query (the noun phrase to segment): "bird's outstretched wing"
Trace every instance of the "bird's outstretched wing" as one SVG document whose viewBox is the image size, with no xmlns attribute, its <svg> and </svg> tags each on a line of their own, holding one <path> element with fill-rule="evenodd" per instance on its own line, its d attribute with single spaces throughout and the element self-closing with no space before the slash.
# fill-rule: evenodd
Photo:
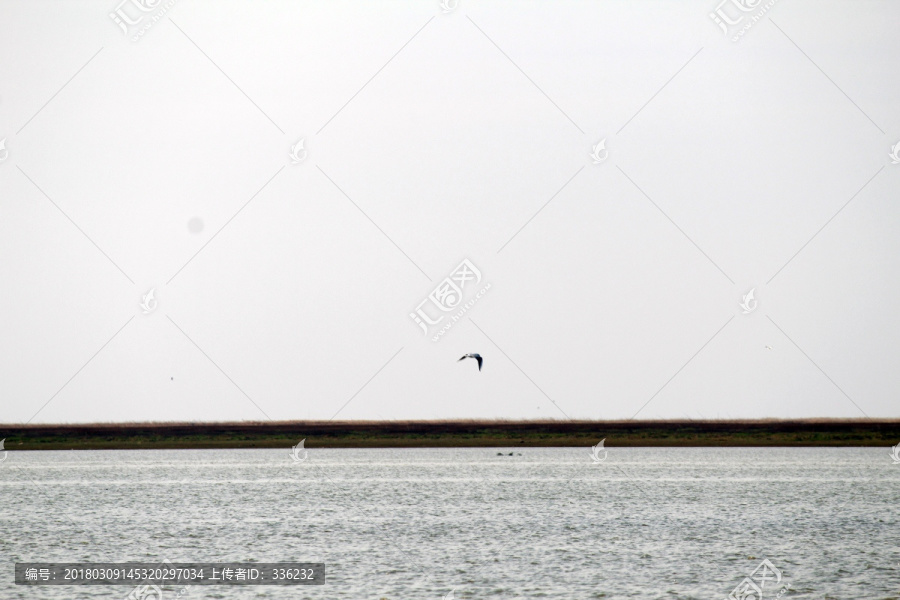
<svg viewBox="0 0 900 600">
<path fill-rule="evenodd" d="M 478 367 L 479 371 L 480 371 L 482 367 L 483 359 L 479 354 L 476 358 L 476 359 L 478 363 Z"/>
<path fill-rule="evenodd" d="M 466 356 L 468 355 L 466 355 L 462 356 L 459 360 L 458 358 L 458 362 L 468 357 Z"/>
</svg>

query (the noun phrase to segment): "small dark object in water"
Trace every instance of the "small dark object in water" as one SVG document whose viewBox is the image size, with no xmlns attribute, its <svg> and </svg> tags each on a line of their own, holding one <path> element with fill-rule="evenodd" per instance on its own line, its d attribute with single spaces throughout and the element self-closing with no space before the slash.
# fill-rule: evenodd
<svg viewBox="0 0 900 600">
<path fill-rule="evenodd" d="M 496 454 L 499 456 L 503 456 L 503 453 L 499 452 Z"/>
<path fill-rule="evenodd" d="M 514 454 L 515 453 L 511 452 L 510 451 L 509 456 L 513 456 Z"/>
</svg>

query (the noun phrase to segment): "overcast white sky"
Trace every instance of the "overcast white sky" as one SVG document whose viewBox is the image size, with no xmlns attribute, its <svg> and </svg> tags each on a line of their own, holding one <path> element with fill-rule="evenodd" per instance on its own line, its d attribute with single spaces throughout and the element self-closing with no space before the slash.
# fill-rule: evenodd
<svg viewBox="0 0 900 600">
<path fill-rule="evenodd" d="M 50 2 L 2 0 L 0 9 L 0 297 L 0 422 L 291 419 L 564 418 L 899 417 L 900 167 L 888 155 L 900 139 L 900 3 L 782 1 L 718 7 L 734 23 L 726 36 L 711 17 L 718 0 L 679 2 L 453 1 L 361 2 L 145 1 Z M 436 343 L 432 338 L 449 316 L 425 335 L 409 314 L 444 315 L 427 297 L 465 258 L 482 274 L 461 290 L 465 302 L 491 286 Z M 456 358 L 470 351 L 484 355 L 484 370 Z"/>
</svg>

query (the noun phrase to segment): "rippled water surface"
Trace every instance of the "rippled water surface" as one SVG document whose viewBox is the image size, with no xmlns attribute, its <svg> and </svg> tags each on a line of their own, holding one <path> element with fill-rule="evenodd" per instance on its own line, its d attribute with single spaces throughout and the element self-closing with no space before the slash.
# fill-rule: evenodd
<svg viewBox="0 0 900 600">
<path fill-rule="evenodd" d="M 781 572 L 763 587 L 763 598 L 900 598 L 900 464 L 893 464 L 887 448 L 609 448 L 605 460 L 594 462 L 588 448 L 480 448 L 472 449 L 383 449 L 309 450 L 307 461 L 293 462 L 288 449 L 11 452 L 0 465 L 0 599 L 125 598 L 131 590 L 126 586 L 26 587 L 13 585 L 14 562 L 235 561 L 305 561 L 327 563 L 327 584 L 321 587 L 188 587 L 180 598 L 365 599 L 444 598 L 452 589 L 454 598 L 725 598 L 766 558 Z M 176 587 L 164 597 L 176 598 Z"/>
</svg>

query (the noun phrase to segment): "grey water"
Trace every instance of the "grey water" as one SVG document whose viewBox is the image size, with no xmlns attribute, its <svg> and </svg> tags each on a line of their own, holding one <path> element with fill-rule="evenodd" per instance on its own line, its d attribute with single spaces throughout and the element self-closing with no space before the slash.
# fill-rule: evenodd
<svg viewBox="0 0 900 600">
<path fill-rule="evenodd" d="M 893 464 L 889 448 L 611 448 L 592 459 L 590 448 L 312 449 L 295 461 L 289 449 L 264 449 L 10 452 L 0 468 L 0 598 L 25 600 L 138 597 L 129 586 L 15 586 L 12 567 L 17 562 L 249 562 L 305 561 L 327 563 L 326 582 L 320 586 L 196 586 L 164 589 L 164 600 L 212 598 L 240 599 L 579 598 L 728 598 L 759 600 L 759 591 L 743 581 L 759 582 L 759 565 L 766 559 L 776 570 L 762 576 L 762 598 L 900 599 L 900 464 Z"/>
</svg>

